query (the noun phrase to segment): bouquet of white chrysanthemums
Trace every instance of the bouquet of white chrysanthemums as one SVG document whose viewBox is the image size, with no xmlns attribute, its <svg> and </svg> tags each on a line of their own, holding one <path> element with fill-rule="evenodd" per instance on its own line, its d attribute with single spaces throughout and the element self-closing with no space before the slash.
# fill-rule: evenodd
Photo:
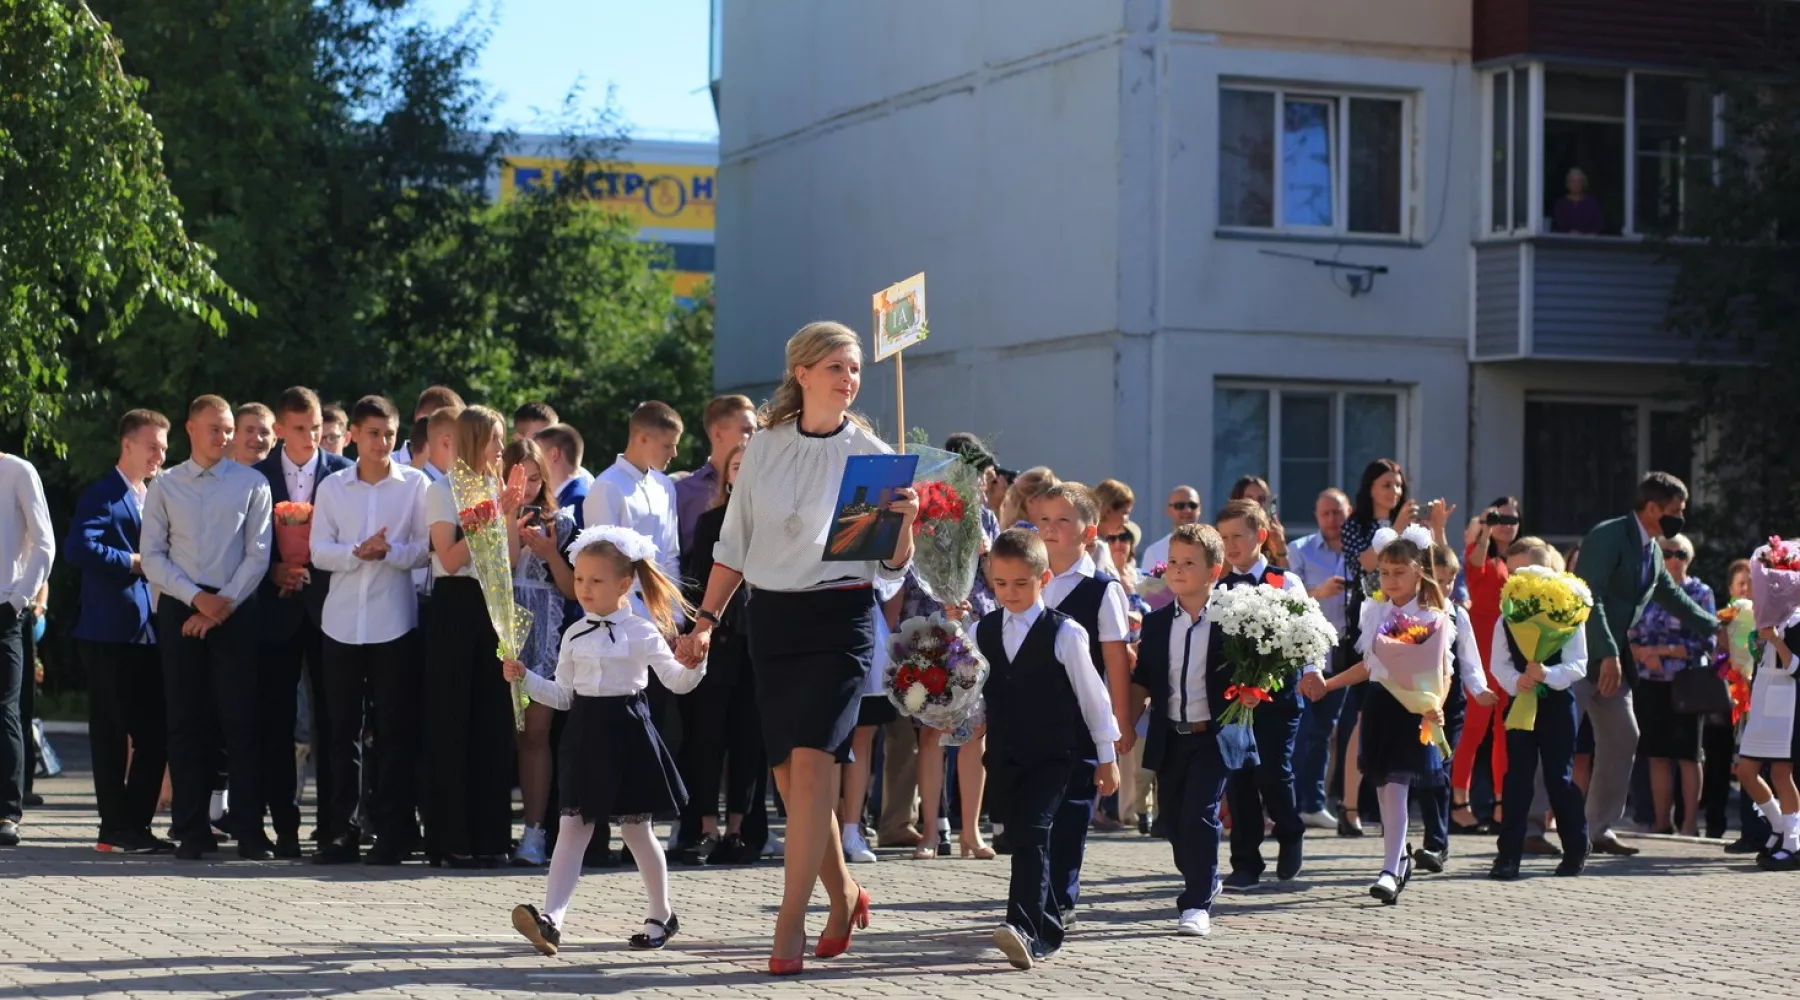
<svg viewBox="0 0 1800 1000">
<path fill-rule="evenodd" d="M 1251 695 L 1250 702 L 1268 700 L 1273 693 L 1282 690 L 1306 664 L 1322 662 L 1337 642 L 1337 631 L 1324 617 L 1317 602 L 1302 592 L 1291 592 L 1265 584 L 1252 587 L 1214 588 L 1207 607 L 1208 619 L 1220 626 L 1225 638 L 1224 658 L 1231 672 L 1232 685 L 1226 696 L 1233 702 L 1218 723 L 1249 725 L 1253 706 L 1241 697 Z"/>
</svg>

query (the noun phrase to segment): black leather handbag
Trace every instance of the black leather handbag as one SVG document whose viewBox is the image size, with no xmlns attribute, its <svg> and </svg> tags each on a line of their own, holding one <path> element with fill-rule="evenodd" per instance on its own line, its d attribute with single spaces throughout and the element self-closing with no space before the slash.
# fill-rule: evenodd
<svg viewBox="0 0 1800 1000">
<path fill-rule="evenodd" d="M 1686 715 L 1707 715 L 1723 712 L 1728 718 L 1733 705 L 1727 681 L 1707 665 L 1689 667 L 1677 673 L 1671 682 L 1671 699 L 1674 712 Z"/>
</svg>

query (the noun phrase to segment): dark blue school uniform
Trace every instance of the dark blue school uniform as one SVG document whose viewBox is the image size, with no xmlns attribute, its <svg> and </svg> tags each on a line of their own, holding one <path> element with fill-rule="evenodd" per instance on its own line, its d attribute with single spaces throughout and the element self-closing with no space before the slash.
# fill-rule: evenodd
<svg viewBox="0 0 1800 1000">
<path fill-rule="evenodd" d="M 1177 911 L 1209 910 L 1219 890 L 1218 850 L 1221 837 L 1220 808 L 1229 775 L 1259 760 L 1253 727 L 1216 724 L 1230 703 L 1225 693 L 1232 683 L 1223 658 L 1225 640 L 1221 629 L 1203 616 L 1184 626 L 1190 637 L 1183 645 L 1184 661 L 1172 663 L 1171 643 L 1180 608 L 1174 603 L 1145 616 L 1133 684 L 1148 692 L 1150 704 L 1142 767 L 1157 774 L 1159 807 L 1185 887 L 1177 898 Z M 1208 719 L 1196 722 L 1199 712 L 1183 696 L 1190 686 L 1185 678 L 1203 669 Z M 1198 628 L 1209 630 L 1203 664 L 1186 661 L 1193 651 L 1191 633 Z"/>
<path fill-rule="evenodd" d="M 1266 865 L 1261 856 L 1265 814 L 1270 818 L 1283 860 L 1297 871 L 1300 864 L 1305 825 L 1299 814 L 1292 760 L 1301 714 L 1297 675 L 1252 712 L 1252 726 L 1258 751 L 1257 760 L 1238 769 L 1228 779 L 1227 792 L 1233 823 L 1230 839 L 1230 860 L 1233 873 L 1260 876 Z M 1252 586 L 1265 584 L 1284 590 L 1287 571 L 1264 563 L 1259 574 L 1229 573 L 1220 579 L 1220 586 Z"/>
<path fill-rule="evenodd" d="M 1003 635 L 1007 613 L 1002 609 L 983 617 L 975 628 L 977 645 L 991 669 L 984 689 L 988 726 L 985 758 L 989 788 L 998 790 L 1003 812 L 996 817 L 1004 823 L 1012 848 L 1006 921 L 1029 939 L 1035 955 L 1046 955 L 1060 947 L 1063 939 L 1062 904 L 1053 884 L 1052 837 L 1076 775 L 1087 774 L 1090 804 L 1096 750 L 1066 669 L 1056 652 L 1056 635 L 1070 617 L 1054 609 L 1044 609 L 1025 635 L 1015 656 L 1007 657 Z"/>
<path fill-rule="evenodd" d="M 1057 811 L 1051 834 L 1050 855 L 1052 889 L 1062 912 L 1072 911 L 1078 901 L 1080 869 L 1085 852 L 1085 842 L 1093 818 L 1097 797 L 1094 781 L 1097 762 L 1091 749 L 1076 764 L 1070 775 L 1065 796 Z M 1116 581 L 1106 573 L 1097 573 L 1076 584 L 1055 609 L 1083 627 L 1087 634 L 1091 660 L 1104 683 L 1106 679 L 1098 619 L 1108 590 Z"/>
<path fill-rule="evenodd" d="M 1578 728 L 1578 709 L 1572 690 L 1546 689 L 1538 698 L 1536 722 L 1532 730 L 1506 730 L 1508 765 L 1502 800 L 1503 814 L 1497 845 L 1498 859 L 1516 863 L 1520 860 L 1534 793 L 1536 767 L 1541 759 L 1546 792 L 1557 821 L 1565 858 L 1579 857 L 1590 850 L 1588 826 L 1584 797 L 1572 778 Z M 1503 621 L 1498 629 L 1515 666 L 1522 670 L 1527 662 Z M 1562 651 L 1545 660 L 1545 667 L 1563 663 Z M 1529 682 L 1521 675 L 1521 689 Z"/>
</svg>

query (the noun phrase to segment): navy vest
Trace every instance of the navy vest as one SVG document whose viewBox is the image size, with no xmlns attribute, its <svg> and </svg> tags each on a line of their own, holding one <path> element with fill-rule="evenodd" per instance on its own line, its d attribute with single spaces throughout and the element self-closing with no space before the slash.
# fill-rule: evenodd
<svg viewBox="0 0 1800 1000">
<path fill-rule="evenodd" d="M 977 646 L 991 668 L 984 690 L 991 752 L 1016 762 L 1030 763 L 1064 757 L 1093 758 L 1095 750 L 1066 669 L 1056 656 L 1056 635 L 1067 615 L 1053 609 L 1045 609 L 1026 635 L 1015 657 L 1007 657 L 1003 640 L 1005 610 L 997 610 L 982 618 L 976 628 Z"/>
<path fill-rule="evenodd" d="M 1103 573 L 1098 573 L 1094 576 L 1082 579 L 1064 597 L 1055 609 L 1073 620 L 1087 632 L 1091 660 L 1104 681 L 1106 674 L 1099 628 L 1099 614 L 1104 604 L 1107 592 L 1115 578 Z"/>
<path fill-rule="evenodd" d="M 1503 626 L 1501 630 L 1515 669 L 1521 673 L 1519 681 L 1522 686 L 1526 683 L 1522 672 L 1528 662 L 1509 629 Z M 1552 700 L 1572 697 L 1572 693 L 1567 690 L 1559 691 L 1549 688 L 1545 697 Z M 1562 650 L 1560 649 L 1545 661 L 1544 666 L 1560 665 L 1563 661 Z"/>
</svg>

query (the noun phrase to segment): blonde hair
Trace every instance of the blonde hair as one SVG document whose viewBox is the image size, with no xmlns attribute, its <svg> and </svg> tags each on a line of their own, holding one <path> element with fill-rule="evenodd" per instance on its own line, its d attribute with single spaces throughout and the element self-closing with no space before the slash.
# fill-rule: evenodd
<svg viewBox="0 0 1800 1000">
<path fill-rule="evenodd" d="M 1007 490 L 1002 502 L 998 520 L 1003 530 L 1028 519 L 1026 505 L 1031 500 L 1037 499 L 1042 493 L 1059 484 L 1059 480 L 1049 467 L 1038 466 L 1019 473 Z"/>
<path fill-rule="evenodd" d="M 1507 547 L 1505 555 L 1508 560 L 1516 556 L 1527 556 L 1532 564 L 1547 567 L 1558 573 L 1565 572 L 1565 562 L 1561 553 L 1543 539 L 1533 536 L 1528 536 L 1517 539 Z"/>
<path fill-rule="evenodd" d="M 492 440 L 504 435 L 506 425 L 501 413 L 485 406 L 476 405 L 466 407 L 457 415 L 456 436 L 456 457 L 477 472 L 485 472 L 487 450 Z"/>
<path fill-rule="evenodd" d="M 663 573 L 653 560 L 632 561 L 610 541 L 596 540 L 587 544 L 576 552 L 576 558 L 592 556 L 609 560 L 617 573 L 635 577 L 641 591 L 644 606 L 649 612 L 652 620 L 666 640 L 672 641 L 677 629 L 675 616 L 677 610 L 689 618 L 694 617 L 695 609 L 684 597 L 679 586 Z"/>
<path fill-rule="evenodd" d="M 803 390 L 795 374 L 796 369 L 807 368 L 817 364 L 839 349 L 854 348 L 861 355 L 861 344 L 858 334 L 843 324 L 832 321 L 818 321 L 805 325 L 788 340 L 785 349 L 785 367 L 782 381 L 771 398 L 756 412 L 762 427 L 771 428 L 797 420 L 803 409 Z M 852 422 L 866 431 L 872 431 L 871 425 L 861 415 L 851 411 L 847 415 Z"/>
</svg>

